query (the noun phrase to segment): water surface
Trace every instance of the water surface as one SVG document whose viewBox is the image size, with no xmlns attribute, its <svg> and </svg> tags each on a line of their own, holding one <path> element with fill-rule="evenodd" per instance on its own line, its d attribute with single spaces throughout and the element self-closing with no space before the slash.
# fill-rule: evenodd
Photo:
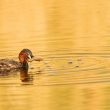
<svg viewBox="0 0 110 110">
<path fill-rule="evenodd" d="M 14 72 L 5 74 L 0 76 L 0 109 L 3 110 L 28 110 L 26 109 L 35 110 L 87 110 L 110 110 L 110 93 L 109 95 L 110 87 L 110 42 L 109 23 L 110 25 L 109 18 L 110 4 L 108 1 L 94 0 L 84 0 L 82 3 L 82 0 L 58 1 L 28 0 L 28 3 L 26 0 L 22 1 L 11 1 L 1 0 L 0 21 L 0 58 L 11 58 L 18 61 L 18 53 L 24 48 L 30 48 L 35 56 L 41 56 L 44 60 L 41 62 L 32 62 L 29 69 L 28 73 L 30 80 L 26 82 L 22 82 L 20 72 Z"/>
</svg>

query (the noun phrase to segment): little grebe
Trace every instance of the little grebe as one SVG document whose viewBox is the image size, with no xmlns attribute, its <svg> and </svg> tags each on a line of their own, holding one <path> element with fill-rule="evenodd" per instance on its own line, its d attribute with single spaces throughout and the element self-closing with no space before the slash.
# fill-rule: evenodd
<svg viewBox="0 0 110 110">
<path fill-rule="evenodd" d="M 34 57 L 32 53 L 29 49 L 23 49 L 19 54 L 19 60 L 20 62 L 15 61 L 12 59 L 0 59 L 0 73 L 3 73 L 12 71 L 19 70 L 21 68 L 28 68 L 28 61 L 32 59 Z M 41 58 L 37 58 L 36 61 L 41 61 L 42 59 Z"/>
</svg>

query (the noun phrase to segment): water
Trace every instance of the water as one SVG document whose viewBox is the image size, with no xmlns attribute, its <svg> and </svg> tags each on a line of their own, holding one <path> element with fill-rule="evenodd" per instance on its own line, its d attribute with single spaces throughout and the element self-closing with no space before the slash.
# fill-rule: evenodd
<svg viewBox="0 0 110 110">
<path fill-rule="evenodd" d="M 110 3 L 109 1 L 93 0 L 87 1 L 89 0 L 75 0 L 65 1 L 61 0 L 57 1 L 30 0 L 18 1 L 13 1 L 0 0 L 0 11 L 0 58 L 11 58 L 18 61 L 18 53 L 24 48 L 28 48 L 32 51 L 35 56 L 41 56 L 44 60 L 40 62 L 32 62 L 29 69 L 28 74 L 29 81 L 25 82 L 22 82 L 23 75 L 19 72 L 14 72 L 5 74 L 0 76 L 0 110 L 28 110 L 26 109 L 35 110 L 87 110 L 110 110 L 110 93 L 109 95 L 110 87 L 110 44 L 109 19 Z"/>
</svg>

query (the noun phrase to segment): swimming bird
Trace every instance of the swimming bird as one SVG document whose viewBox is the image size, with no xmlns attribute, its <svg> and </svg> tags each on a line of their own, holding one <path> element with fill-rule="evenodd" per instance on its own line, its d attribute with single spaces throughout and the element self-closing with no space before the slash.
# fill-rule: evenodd
<svg viewBox="0 0 110 110">
<path fill-rule="evenodd" d="M 21 68 L 28 68 L 28 62 L 30 61 L 34 61 L 32 60 L 34 57 L 31 51 L 32 50 L 27 49 L 23 49 L 19 54 L 18 59 L 19 57 L 19 62 L 12 59 L 0 59 L 0 73 L 4 73 L 13 71 L 18 70 Z M 39 58 L 34 59 L 37 61 L 41 61 L 43 59 Z"/>
</svg>

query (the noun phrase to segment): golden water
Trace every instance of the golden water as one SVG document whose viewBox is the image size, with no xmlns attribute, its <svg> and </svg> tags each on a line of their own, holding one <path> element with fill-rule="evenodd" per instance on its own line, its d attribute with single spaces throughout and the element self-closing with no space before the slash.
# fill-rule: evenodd
<svg viewBox="0 0 110 110">
<path fill-rule="evenodd" d="M 110 0 L 47 0 L 49 1 L 44 0 L 0 0 L 0 58 L 12 58 L 17 60 L 18 54 L 23 48 L 27 48 L 31 49 L 34 55 L 43 57 L 45 61 L 39 62 L 32 62 L 30 65 L 29 74 L 33 81 L 23 83 L 20 79 L 20 73 L 18 72 L 10 73 L 6 75 L 0 77 L 0 110 L 60 110 L 110 110 L 110 93 L 109 95 L 110 87 L 110 23 Z"/>
</svg>

